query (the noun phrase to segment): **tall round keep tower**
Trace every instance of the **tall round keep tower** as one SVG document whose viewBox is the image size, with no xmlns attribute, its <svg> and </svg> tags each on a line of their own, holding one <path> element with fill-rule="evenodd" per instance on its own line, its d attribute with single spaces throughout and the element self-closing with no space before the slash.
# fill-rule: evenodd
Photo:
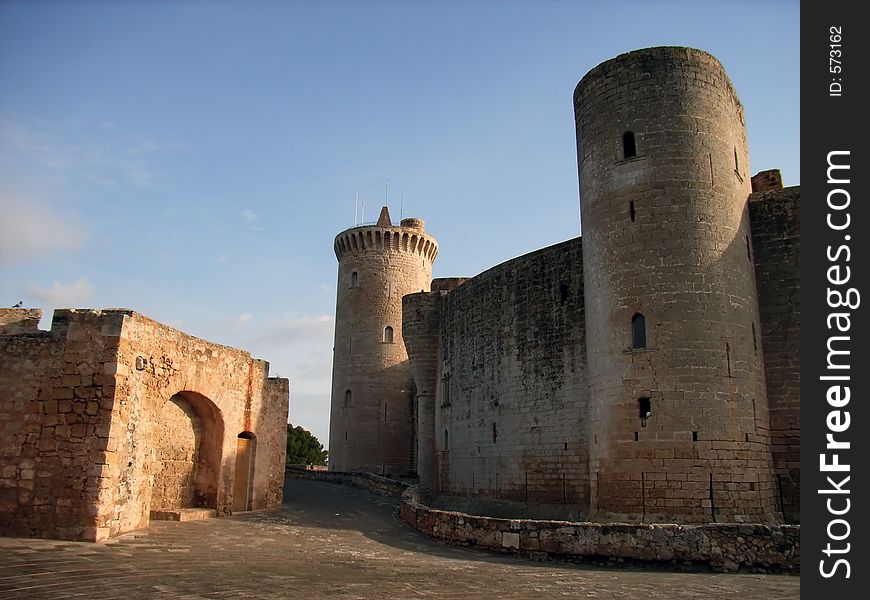
<svg viewBox="0 0 870 600">
<path fill-rule="evenodd" d="M 402 219 L 400 226 L 393 226 L 387 208 L 383 207 L 376 224 L 355 227 L 338 234 L 333 248 L 339 261 L 329 447 L 329 464 L 332 471 L 366 471 L 386 475 L 403 476 L 415 473 L 415 399 L 410 367 L 402 335 L 402 297 L 406 294 L 430 290 L 432 266 L 438 251 L 437 242 L 425 232 L 424 223 L 419 219 Z"/>
<path fill-rule="evenodd" d="M 591 511 L 595 518 L 687 522 L 777 520 L 776 491 L 769 450 L 769 424 L 747 203 L 751 188 L 743 109 L 721 64 L 710 54 L 690 48 L 661 47 L 625 53 L 594 68 L 579 83 L 574 94 L 580 192 L 588 362 Z"/>
</svg>

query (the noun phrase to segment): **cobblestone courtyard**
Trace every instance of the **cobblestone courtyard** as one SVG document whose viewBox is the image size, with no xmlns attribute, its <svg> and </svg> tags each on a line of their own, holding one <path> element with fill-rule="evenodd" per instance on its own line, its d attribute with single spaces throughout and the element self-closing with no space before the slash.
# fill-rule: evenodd
<svg viewBox="0 0 870 600">
<path fill-rule="evenodd" d="M 95 599 L 171 598 L 175 599 L 226 598 L 377 598 L 381 599 L 428 598 L 590 598 L 640 600 L 687 598 L 793 599 L 799 597 L 799 577 L 781 575 L 677 573 L 649 570 L 609 569 L 569 564 L 541 563 L 445 546 L 413 531 L 394 517 L 397 499 L 380 497 L 347 486 L 311 481 L 288 480 L 284 507 L 225 518 L 183 523 L 155 522 L 148 531 L 121 536 L 105 544 L 0 538 L 0 599 L 90 598 Z"/>
</svg>

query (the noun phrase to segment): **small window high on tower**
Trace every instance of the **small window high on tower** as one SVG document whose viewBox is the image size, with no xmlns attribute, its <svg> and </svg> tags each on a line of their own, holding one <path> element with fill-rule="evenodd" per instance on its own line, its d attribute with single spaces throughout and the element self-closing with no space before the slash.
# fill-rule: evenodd
<svg viewBox="0 0 870 600">
<path fill-rule="evenodd" d="M 632 325 L 632 348 L 646 348 L 646 335 L 645 318 L 642 314 L 638 313 L 633 316 L 631 321 Z"/>
<path fill-rule="evenodd" d="M 635 137 L 634 132 L 628 131 L 623 134 L 623 158 L 626 159 L 634 157 L 637 155 Z"/>
<path fill-rule="evenodd" d="M 388 343 L 393 343 L 393 328 L 390 326 L 386 326 L 384 329 L 383 338 L 383 342 Z"/>
</svg>

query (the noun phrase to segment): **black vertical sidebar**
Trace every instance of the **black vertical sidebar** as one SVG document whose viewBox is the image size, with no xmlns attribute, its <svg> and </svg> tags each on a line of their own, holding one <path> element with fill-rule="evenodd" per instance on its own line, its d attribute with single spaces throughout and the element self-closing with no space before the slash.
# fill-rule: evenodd
<svg viewBox="0 0 870 600">
<path fill-rule="evenodd" d="M 867 483 L 870 478 L 870 411 L 867 404 L 870 393 L 870 288 L 867 283 L 870 266 L 870 197 L 868 193 L 868 112 L 870 105 L 866 85 L 870 63 L 867 45 L 870 23 L 858 13 L 859 3 L 809 1 L 801 3 L 801 478 L 801 590 L 804 597 L 842 600 L 867 597 L 870 579 Z"/>
</svg>

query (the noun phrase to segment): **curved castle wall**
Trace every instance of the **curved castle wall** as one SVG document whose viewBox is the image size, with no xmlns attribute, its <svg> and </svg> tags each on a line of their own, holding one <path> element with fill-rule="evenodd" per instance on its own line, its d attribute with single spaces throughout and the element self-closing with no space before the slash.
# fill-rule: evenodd
<svg viewBox="0 0 870 600">
<path fill-rule="evenodd" d="M 330 469 L 342 471 L 366 471 L 379 474 L 402 476 L 414 473 L 416 469 L 415 442 L 415 393 L 402 334 L 402 296 L 414 292 L 429 291 L 432 266 L 438 250 L 436 241 L 425 232 L 423 220 L 406 218 L 399 227 L 391 224 L 388 212 L 384 209 L 376 225 L 354 227 L 336 236 L 334 248 L 339 262 L 329 448 Z"/>
<path fill-rule="evenodd" d="M 651 48 L 628 53 L 599 65 L 584 77 L 574 92 L 581 199 L 588 352 L 591 509 L 597 518 L 662 519 L 682 521 L 769 520 L 777 516 L 769 444 L 769 422 L 747 204 L 751 190 L 743 109 L 720 63 L 707 53 L 687 48 Z M 643 314 L 645 341 L 633 339 L 633 318 Z"/>
<path fill-rule="evenodd" d="M 581 243 L 579 237 L 508 261 L 466 281 L 448 293 L 415 294 L 405 298 L 406 341 L 420 392 L 420 482 L 425 496 L 439 496 L 439 505 L 467 508 L 501 514 L 567 518 L 585 514 L 588 503 L 588 477 L 584 420 L 586 397 Z"/>
</svg>

